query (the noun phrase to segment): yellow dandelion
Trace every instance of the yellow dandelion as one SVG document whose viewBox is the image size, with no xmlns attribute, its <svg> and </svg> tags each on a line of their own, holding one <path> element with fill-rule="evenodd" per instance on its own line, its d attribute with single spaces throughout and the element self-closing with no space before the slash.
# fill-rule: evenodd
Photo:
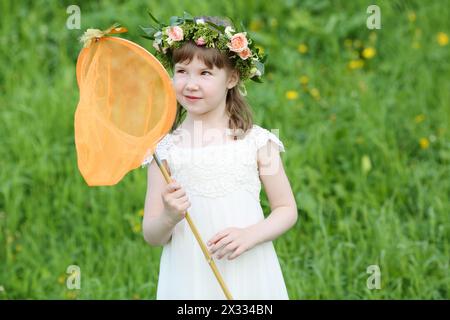
<svg viewBox="0 0 450 320">
<path fill-rule="evenodd" d="M 141 224 L 139 223 L 135 223 L 132 228 L 133 232 L 136 233 L 140 233 L 141 231 Z"/>
<path fill-rule="evenodd" d="M 425 116 L 426 115 L 420 114 L 416 116 L 414 120 L 415 120 L 415 123 L 420 123 L 424 121 L 425 120 Z"/>
<path fill-rule="evenodd" d="M 297 48 L 298 52 L 302 53 L 300 54 L 305 54 L 308 50 L 308 46 L 302 43 L 303 44 L 300 44 Z"/>
<path fill-rule="evenodd" d="M 426 138 L 421 138 L 419 141 L 420 148 L 423 149 L 427 149 L 429 146 L 429 140 Z"/>
<path fill-rule="evenodd" d="M 376 50 L 372 47 L 368 47 L 363 50 L 362 54 L 365 59 L 369 59 L 373 58 L 376 54 Z"/>
<path fill-rule="evenodd" d="M 309 90 L 310 95 L 315 99 L 318 100 L 320 99 L 320 93 L 318 89 L 317 88 L 313 88 Z"/>
<path fill-rule="evenodd" d="M 444 46 L 448 44 L 449 40 L 448 36 L 447 34 L 443 32 L 439 32 L 437 35 L 437 41 L 440 46 Z"/>
<path fill-rule="evenodd" d="M 309 80 L 308 76 L 304 75 L 299 78 L 299 82 L 303 85 L 307 85 L 309 81 Z"/>
<path fill-rule="evenodd" d="M 416 20 L 416 13 L 411 11 L 409 12 L 408 13 L 408 20 L 412 23 L 414 23 Z"/>
<path fill-rule="evenodd" d="M 140 209 L 137 214 L 139 215 L 137 216 L 143 217 L 144 215 L 144 209 Z"/>
<path fill-rule="evenodd" d="M 60 284 L 64 284 L 65 280 L 66 280 L 65 275 L 62 275 L 58 277 L 58 283 Z"/>
<path fill-rule="evenodd" d="M 363 155 L 361 159 L 361 167 L 364 174 L 366 174 L 370 171 L 372 167 L 370 157 L 367 155 Z"/>
<path fill-rule="evenodd" d="M 264 48 L 261 46 L 256 45 L 255 47 L 258 49 L 259 49 L 259 54 L 263 55 L 264 53 Z"/>
<path fill-rule="evenodd" d="M 358 69 L 363 67 L 364 65 L 364 61 L 360 59 L 355 59 L 357 60 L 352 60 L 348 63 L 348 67 L 351 69 Z"/>
<path fill-rule="evenodd" d="M 293 90 L 288 90 L 290 91 L 287 91 L 285 95 L 288 100 L 294 100 L 298 99 L 298 92 Z"/>
</svg>

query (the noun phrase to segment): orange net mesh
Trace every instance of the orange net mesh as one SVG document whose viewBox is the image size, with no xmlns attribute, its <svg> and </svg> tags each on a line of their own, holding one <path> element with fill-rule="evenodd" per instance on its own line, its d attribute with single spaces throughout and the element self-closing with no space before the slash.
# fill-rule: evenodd
<svg viewBox="0 0 450 320">
<path fill-rule="evenodd" d="M 113 185 L 119 182 L 127 172 L 138 167 L 147 156 L 154 153 L 156 145 L 171 128 L 176 116 L 176 98 L 170 77 L 157 59 L 146 50 L 133 42 L 115 37 L 102 37 L 80 52 L 77 63 L 76 71 L 80 97 L 75 116 L 75 139 L 79 169 L 87 184 L 91 186 L 98 185 Z"/>
</svg>

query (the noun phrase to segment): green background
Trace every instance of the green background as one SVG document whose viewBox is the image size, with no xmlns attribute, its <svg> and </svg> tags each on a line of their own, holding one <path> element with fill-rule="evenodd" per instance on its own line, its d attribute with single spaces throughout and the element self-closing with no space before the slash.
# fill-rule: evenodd
<svg viewBox="0 0 450 320">
<path fill-rule="evenodd" d="M 274 1 L 98 1 L 74 3 L 70 1 L 35 1 L 27 7 L 20 1 L 0 1 L 0 40 L 0 299 L 155 299 L 161 248 L 146 245 L 141 232 L 141 217 L 146 189 L 146 169 L 135 169 L 114 187 L 87 187 L 77 168 L 73 122 L 79 95 L 75 75 L 76 58 L 82 46 L 77 40 L 87 28 L 105 29 L 116 21 L 130 29 L 123 37 L 135 41 L 153 52 L 150 41 L 142 39 L 139 25 L 147 26 L 151 23 L 147 10 L 166 23 L 172 15 L 182 15 L 184 10 L 194 15 L 228 16 L 242 21 L 251 35 L 269 55 L 264 84 L 247 84 L 248 100 L 254 111 L 255 123 L 267 128 L 277 128 L 287 151 L 282 157 L 299 209 L 298 224 L 274 242 L 291 299 L 449 299 L 449 254 L 450 170 L 449 45 L 438 41 L 439 32 L 450 35 L 448 1 Z M 366 27 L 367 7 L 375 3 L 381 8 L 381 30 L 370 30 Z M 66 27 L 67 7 L 75 3 L 81 8 L 81 28 L 73 31 Z M 81 290 L 69 290 L 66 286 L 68 265 L 78 265 L 81 270 Z M 378 264 L 381 272 L 381 288 L 369 290 L 367 267 Z M 263 191 L 262 203 L 266 216 L 271 211 Z"/>
</svg>

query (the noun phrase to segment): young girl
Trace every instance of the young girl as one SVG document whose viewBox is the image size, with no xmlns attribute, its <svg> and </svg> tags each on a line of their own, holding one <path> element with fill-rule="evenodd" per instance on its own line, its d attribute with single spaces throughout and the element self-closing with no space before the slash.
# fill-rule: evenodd
<svg viewBox="0 0 450 320">
<path fill-rule="evenodd" d="M 163 61 L 165 56 L 169 58 L 173 72 L 173 83 L 179 104 L 175 123 L 171 131 L 157 145 L 156 151 L 174 181 L 167 185 L 152 156 L 144 160 L 143 165 L 148 165 L 148 187 L 145 202 L 143 225 L 144 238 L 151 246 L 163 245 L 156 299 L 226 299 L 224 294 L 184 217 L 187 210 L 206 244 L 233 299 L 289 299 L 279 262 L 272 241 L 292 227 L 297 222 L 297 209 L 294 197 L 280 157 L 280 151 L 284 151 L 284 145 L 272 132 L 252 123 L 251 112 L 240 92 L 241 81 L 263 74 L 254 70 L 255 61 L 261 61 L 246 33 L 236 33 L 227 21 L 208 17 L 192 20 L 186 17 L 179 20 L 179 25 L 170 27 L 155 35 L 154 45 Z M 272 211 L 265 220 L 259 198 L 262 180 Z M 205 21 L 227 26 L 218 39 L 210 36 L 211 28 Z"/>
</svg>

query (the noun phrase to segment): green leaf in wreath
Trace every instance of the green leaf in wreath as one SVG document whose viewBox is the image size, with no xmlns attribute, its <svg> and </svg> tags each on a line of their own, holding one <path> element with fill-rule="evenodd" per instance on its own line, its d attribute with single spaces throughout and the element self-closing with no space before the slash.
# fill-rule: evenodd
<svg viewBox="0 0 450 320">
<path fill-rule="evenodd" d="M 250 78 L 252 81 L 259 83 L 263 83 L 263 82 L 260 77 L 255 77 L 257 76 Z"/>
<path fill-rule="evenodd" d="M 243 32 L 247 32 L 247 31 L 242 21 L 241 20 L 240 25 L 241 27 Z"/>
<path fill-rule="evenodd" d="M 268 57 L 268 54 L 266 54 L 261 58 L 260 62 L 261 60 L 261 63 L 265 63 Z"/>
<path fill-rule="evenodd" d="M 150 40 L 155 40 L 155 38 L 151 36 L 143 35 L 142 36 L 142 37 Z"/>
<path fill-rule="evenodd" d="M 139 26 L 147 35 L 152 36 L 159 30 L 153 27 L 145 27 Z"/>
<path fill-rule="evenodd" d="M 152 15 L 150 11 L 148 11 L 148 13 L 153 20 L 159 25 L 160 25 L 160 22 Z"/>
<path fill-rule="evenodd" d="M 192 15 L 188 13 L 185 11 L 184 14 L 184 20 L 187 21 L 192 21 L 194 20 Z"/>
<path fill-rule="evenodd" d="M 220 27 L 215 24 L 214 23 L 209 21 L 205 21 L 206 24 L 209 25 L 215 29 L 214 31 L 221 31 Z"/>
<path fill-rule="evenodd" d="M 182 21 L 179 17 L 175 16 L 172 16 L 169 21 L 171 27 L 172 26 L 179 25 Z"/>
</svg>

